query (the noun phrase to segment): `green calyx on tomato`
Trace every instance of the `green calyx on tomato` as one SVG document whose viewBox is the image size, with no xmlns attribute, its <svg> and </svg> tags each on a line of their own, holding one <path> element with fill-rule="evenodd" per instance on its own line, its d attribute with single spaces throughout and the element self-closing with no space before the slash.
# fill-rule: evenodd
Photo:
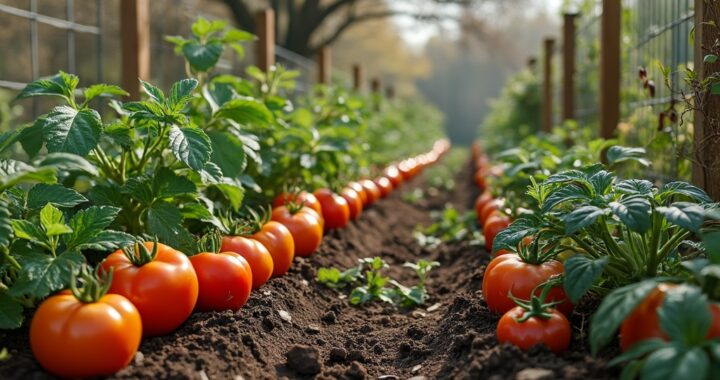
<svg viewBox="0 0 720 380">
<path fill-rule="evenodd" d="M 87 265 L 83 264 L 79 270 L 79 279 L 82 284 L 81 288 L 77 286 L 78 278 L 74 270 L 72 271 L 70 283 L 70 289 L 73 295 L 82 303 L 91 303 L 96 302 L 107 293 L 112 283 L 113 267 L 108 271 L 101 269 L 95 272 L 91 270 Z"/>
<path fill-rule="evenodd" d="M 556 254 L 557 243 L 542 238 L 544 233 L 540 232 L 528 243 L 525 238 L 519 242 L 517 246 L 516 252 L 522 261 L 529 264 L 538 265 L 555 258 Z"/>
<path fill-rule="evenodd" d="M 159 247 L 157 237 L 152 242 L 153 247 L 151 252 L 143 243 L 139 242 L 131 246 L 122 248 L 122 251 L 131 263 L 136 266 L 139 267 L 151 262 L 154 261 L 157 256 Z"/>
<path fill-rule="evenodd" d="M 508 297 L 513 300 L 515 304 L 523 308 L 525 312 L 522 317 L 514 319 L 519 323 L 523 323 L 531 318 L 550 319 L 552 315 L 551 309 L 555 306 L 565 301 L 563 300 L 558 300 L 550 302 L 545 302 L 551 289 L 554 287 L 562 285 L 562 276 L 556 276 L 543 283 L 536 286 L 532 293 L 529 301 L 522 300 L 512 295 L 512 293 L 508 294 Z M 539 296 L 535 294 L 539 288 L 543 288 Z"/>
</svg>

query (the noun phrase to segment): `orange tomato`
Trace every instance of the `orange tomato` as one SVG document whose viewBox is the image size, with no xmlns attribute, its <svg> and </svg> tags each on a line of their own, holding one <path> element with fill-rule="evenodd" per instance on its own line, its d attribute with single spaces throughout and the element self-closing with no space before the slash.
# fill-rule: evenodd
<svg viewBox="0 0 720 380">
<path fill-rule="evenodd" d="M 273 200 L 272 205 L 273 208 L 279 207 L 284 205 L 289 202 L 297 203 L 301 203 L 317 212 L 320 215 L 322 215 L 322 211 L 321 204 L 314 194 L 304 191 L 294 194 L 286 193 L 284 192 L 280 194 Z"/>
<path fill-rule="evenodd" d="M 381 194 L 380 190 L 375 183 L 371 180 L 366 179 L 359 182 L 363 187 L 367 195 L 368 201 L 365 205 L 371 205 L 377 201 L 381 198 Z"/>
<path fill-rule="evenodd" d="M 249 297 L 253 283 L 253 276 L 250 266 L 244 257 L 234 252 L 224 252 L 220 253 L 204 252 L 189 257 L 198 277 L 199 285 L 199 294 L 196 309 L 202 311 L 239 310 L 246 302 Z"/>
<path fill-rule="evenodd" d="M 161 243 L 157 243 L 157 255 L 152 261 L 136 266 L 125 254 L 122 250 L 118 250 L 109 255 L 101 264 L 105 271 L 109 272 L 112 267 L 114 272 L 109 293 L 124 295 L 137 307 L 142 319 L 143 331 L 144 336 L 154 336 L 167 334 L 181 325 L 191 314 L 197 301 L 199 288 L 197 276 L 189 259 L 185 254 Z M 145 241 L 144 246 L 148 251 L 152 251 L 155 243 Z"/>
<path fill-rule="evenodd" d="M 397 187 L 403 182 L 403 178 L 396 166 L 392 165 L 388 166 L 384 172 L 384 175 L 389 179 L 395 189 Z"/>
<path fill-rule="evenodd" d="M 220 252 L 234 252 L 245 258 L 252 272 L 252 288 L 257 289 L 267 282 L 273 274 L 273 258 L 263 244 L 256 240 L 241 236 L 223 236 Z"/>
<path fill-rule="evenodd" d="M 315 197 L 319 200 L 323 212 L 322 216 L 325 223 L 325 229 L 333 229 L 344 228 L 349 223 L 350 217 L 350 211 L 348 203 L 345 198 L 335 193 L 328 189 L 319 189 L 314 192 Z"/>
<path fill-rule="evenodd" d="M 369 198 L 367 192 L 363 186 L 358 182 L 352 181 L 347 184 L 347 187 L 357 192 L 361 200 L 363 205 L 367 205 L 369 200 Z"/>
<path fill-rule="evenodd" d="M 379 177 L 374 181 L 380 191 L 380 196 L 381 198 L 385 198 L 391 194 L 393 190 L 393 186 L 391 181 L 388 178 L 384 177 Z"/>
<path fill-rule="evenodd" d="M 350 215 L 350 219 L 354 220 L 362 213 L 363 209 L 363 203 L 361 198 L 359 194 L 353 188 L 346 187 L 341 191 L 341 195 L 347 202 L 349 207 Z"/>
<path fill-rule="evenodd" d="M 30 346 L 37 361 L 50 373 L 65 378 L 79 378 L 111 375 L 127 366 L 135 355 L 141 341 L 142 333 L 141 316 L 136 307 L 126 298 L 117 294 L 106 294 L 94 302 L 85 303 L 80 301 L 70 291 L 65 291 L 50 297 L 41 303 L 33 317 L 30 328 Z"/>
<path fill-rule="evenodd" d="M 310 208 L 304 207 L 294 214 L 285 206 L 281 206 L 273 209 L 271 219 L 286 226 L 291 232 L 295 245 L 295 255 L 302 257 L 308 257 L 314 253 L 320 245 L 323 237 L 323 226 L 320 215 Z"/>
<path fill-rule="evenodd" d="M 486 243 L 486 248 L 489 252 L 493 252 L 493 245 L 495 236 L 501 231 L 508 227 L 511 222 L 510 218 L 504 215 L 500 214 L 496 214 L 489 217 L 484 224 L 482 228 Z"/>
<path fill-rule="evenodd" d="M 274 221 L 269 221 L 261 228 L 262 229 L 249 237 L 258 241 L 265 246 L 272 257 L 273 263 L 273 276 L 280 276 L 286 273 L 292 265 L 295 253 L 295 244 L 290 230 L 281 223 Z"/>
</svg>

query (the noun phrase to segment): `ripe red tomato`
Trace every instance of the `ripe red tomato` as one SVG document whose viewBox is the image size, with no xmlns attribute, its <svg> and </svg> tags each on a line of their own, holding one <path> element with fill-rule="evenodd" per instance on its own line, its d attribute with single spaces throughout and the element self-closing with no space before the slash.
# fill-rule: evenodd
<svg viewBox="0 0 720 380">
<path fill-rule="evenodd" d="M 335 229 L 344 228 L 349 223 L 350 217 L 350 211 L 348 203 L 345 198 L 335 193 L 328 189 L 319 189 L 314 192 L 315 197 L 320 201 L 321 207 L 323 212 L 322 216 L 325 223 L 325 229 Z"/>
<path fill-rule="evenodd" d="M 349 207 L 350 215 L 350 219 L 354 220 L 362 213 L 363 207 L 363 203 L 361 198 L 359 194 L 353 188 L 345 187 L 341 192 L 342 197 L 347 201 Z"/>
<path fill-rule="evenodd" d="M 480 191 L 484 191 L 487 187 L 487 181 L 485 177 L 485 174 L 483 170 L 477 170 L 474 177 L 476 184 L 480 190 Z"/>
<path fill-rule="evenodd" d="M 273 265 L 273 276 L 280 276 L 286 273 L 292 264 L 295 253 L 295 244 L 290 230 L 281 223 L 274 221 L 269 221 L 261 228 L 262 229 L 249 237 L 258 241 L 265 246 L 272 257 Z"/>
<path fill-rule="evenodd" d="M 348 183 L 347 187 L 352 189 L 356 191 L 358 194 L 363 204 L 363 206 L 368 204 L 368 200 L 369 200 L 367 192 L 363 186 L 358 182 L 353 181 Z"/>
<path fill-rule="evenodd" d="M 101 264 L 105 271 L 114 270 L 112 284 L 108 293 L 120 294 L 129 299 L 137 308 L 142 317 L 143 336 L 154 336 L 167 334 L 179 327 L 191 314 L 197 301 L 199 288 L 197 276 L 189 259 L 185 254 L 161 243 L 156 243 L 157 255 L 152 261 L 136 266 L 125 254 L 122 250 L 118 250 L 109 255 Z M 144 246 L 149 251 L 153 250 L 155 243 L 145 241 Z"/>
<path fill-rule="evenodd" d="M 368 201 L 365 205 L 369 205 L 374 203 L 380 199 L 381 195 L 380 189 L 377 186 L 373 181 L 366 179 L 359 182 L 364 188 L 367 195 Z"/>
<path fill-rule="evenodd" d="M 481 214 L 482 209 L 486 204 L 490 202 L 494 199 L 489 191 L 484 191 L 477 197 L 474 206 L 475 211 L 478 218 L 478 221 Z"/>
<path fill-rule="evenodd" d="M 280 194 L 273 200 L 272 204 L 273 208 L 279 207 L 284 205 L 289 202 L 297 203 L 301 203 L 317 212 L 320 216 L 322 213 L 321 204 L 314 194 L 304 191 L 302 191 L 296 194 L 284 193 L 284 192 Z"/>
<path fill-rule="evenodd" d="M 202 311 L 239 310 L 246 302 L 250 295 L 253 283 L 253 276 L 250 266 L 244 257 L 234 252 L 225 252 L 219 253 L 205 252 L 189 257 L 198 277 L 199 285 L 199 294 L 196 309 Z"/>
<path fill-rule="evenodd" d="M 491 200 L 493 201 L 488 202 L 481 208 L 480 213 L 478 216 L 479 223 L 484 226 L 487 220 L 492 213 L 499 210 L 504 203 L 503 201 L 498 199 Z"/>
<path fill-rule="evenodd" d="M 380 191 L 380 196 L 381 198 L 385 198 L 391 194 L 393 190 L 393 186 L 391 181 L 388 178 L 384 177 L 379 177 L 374 181 Z"/>
<path fill-rule="evenodd" d="M 499 321 L 497 327 L 497 336 L 500 343 L 508 342 L 520 348 L 525 351 L 534 346 L 541 344 L 546 346 L 557 355 L 568 348 L 571 338 L 571 329 L 567 318 L 557 310 L 552 308 L 547 311 L 552 315 L 549 319 L 534 316 L 521 323 L 516 320 L 523 317 L 526 312 L 522 307 L 516 306 L 504 314 Z"/>
<path fill-rule="evenodd" d="M 489 252 L 493 252 L 493 245 L 495 236 L 501 231 L 508 227 L 511 222 L 510 218 L 504 215 L 500 214 L 496 214 L 489 217 L 484 224 L 482 230 L 485 238 L 486 244 L 486 248 Z"/>
<path fill-rule="evenodd" d="M 398 169 L 403 178 L 404 182 L 410 180 L 414 175 L 415 168 L 416 164 L 414 159 L 408 159 L 403 161 L 398 164 Z"/>
<path fill-rule="evenodd" d="M 660 326 L 659 317 L 657 313 L 663 302 L 668 291 L 676 286 L 675 284 L 661 283 L 645 298 L 623 322 L 620 329 L 620 343 L 621 351 L 625 352 L 636 343 L 643 340 L 654 338 L 659 338 L 667 340 L 668 336 L 663 332 Z M 712 322 L 706 338 L 715 338 L 720 337 L 720 303 L 711 302 L 710 307 Z"/>
<path fill-rule="evenodd" d="M 397 188 L 403 182 L 403 178 L 397 167 L 393 165 L 391 165 L 386 168 L 384 172 L 385 176 L 390 180 L 394 188 Z"/>
<path fill-rule="evenodd" d="M 551 260 L 539 265 L 524 263 L 517 254 L 504 254 L 493 259 L 486 268 L 483 279 L 482 292 L 490 310 L 497 313 L 503 314 L 517 305 L 507 296 L 511 292 L 514 297 L 527 300 L 531 298 L 531 293 L 536 286 L 543 283 L 553 276 L 563 274 L 563 264 L 555 260 Z M 570 315 L 573 307 L 562 288 L 556 287 L 550 291 L 546 301 L 550 302 L 564 300 L 557 307 L 564 315 Z M 534 294 L 539 295 L 541 292 L 539 288 Z"/>
<path fill-rule="evenodd" d="M 31 322 L 30 331 L 30 343 L 33 354 L 38 362 L 48 371 L 57 376 L 65 378 L 80 378 L 110 375 L 127 366 L 135 355 L 141 341 L 142 333 L 141 316 L 137 309 L 127 298 L 117 294 L 106 294 L 94 302 L 86 303 L 80 301 L 69 291 L 64 291 L 46 299 L 38 308 Z"/>
<path fill-rule="evenodd" d="M 302 257 L 308 257 L 314 253 L 320 245 L 323 235 L 323 225 L 321 221 L 321 217 L 312 209 L 305 207 L 293 214 L 288 210 L 286 206 L 282 206 L 273 209 L 271 219 L 286 226 L 291 232 L 295 245 L 295 255 Z"/>
<path fill-rule="evenodd" d="M 252 272 L 252 288 L 257 289 L 267 282 L 273 274 L 273 258 L 263 244 L 256 240 L 241 236 L 223 236 L 220 252 L 235 252 L 246 259 Z"/>
</svg>

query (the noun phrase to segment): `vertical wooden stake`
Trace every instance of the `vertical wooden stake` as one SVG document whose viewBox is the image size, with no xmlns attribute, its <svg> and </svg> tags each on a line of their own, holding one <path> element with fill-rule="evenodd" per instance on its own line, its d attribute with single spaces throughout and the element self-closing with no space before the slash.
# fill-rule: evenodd
<svg viewBox="0 0 720 380">
<path fill-rule="evenodd" d="M 256 13 L 256 33 L 258 38 L 257 43 L 256 64 L 262 71 L 267 72 L 271 66 L 275 64 L 275 16 L 274 11 L 270 8 L 261 10 Z"/>
<path fill-rule="evenodd" d="M 353 87 L 355 91 L 361 91 L 363 87 L 364 75 L 363 69 L 361 65 L 359 64 L 354 64 L 353 67 Z"/>
<path fill-rule="evenodd" d="M 704 189 L 714 201 L 720 201 L 720 134 L 720 96 L 707 93 L 701 94 L 696 94 L 694 117 L 694 128 L 695 156 L 693 162 L 693 182 L 698 186 Z M 694 69 L 700 81 L 706 78 L 713 73 L 720 72 L 720 63 L 704 63 L 704 58 L 720 36 L 717 26 L 712 25 L 720 16 L 720 0 L 695 0 L 695 24 Z"/>
<path fill-rule="evenodd" d="M 120 21 L 121 35 L 122 63 L 121 86 L 128 91 L 130 100 L 140 100 L 141 89 L 139 79 L 150 80 L 150 17 L 149 0 L 122 0 L 120 4 Z"/>
<path fill-rule="evenodd" d="M 620 115 L 620 60 L 621 0 L 603 0 L 603 7 L 601 19 L 600 52 L 600 98 L 599 102 L 600 126 L 600 137 L 607 139 L 614 137 Z"/>
<path fill-rule="evenodd" d="M 318 73 L 318 83 L 321 84 L 326 85 L 330 84 L 331 80 L 331 72 L 332 64 L 331 55 L 331 51 L 329 47 L 324 47 L 319 50 L 317 59 Z"/>
<path fill-rule="evenodd" d="M 371 88 L 373 93 L 380 93 L 382 88 L 382 82 L 380 78 L 374 78 L 371 83 Z"/>
<path fill-rule="evenodd" d="M 576 14 L 565 14 L 564 16 L 562 52 L 563 56 L 562 93 L 562 120 L 574 119 L 574 86 L 575 64 L 575 37 L 576 29 L 575 24 Z"/>
<path fill-rule="evenodd" d="M 385 90 L 386 94 L 386 97 L 389 99 L 393 99 L 395 96 L 395 91 L 394 86 L 390 85 L 391 86 L 387 86 Z"/>
<path fill-rule="evenodd" d="M 541 125 L 542 132 L 549 133 L 552 131 L 553 121 L 553 117 L 552 113 L 553 109 L 552 74 L 552 61 L 555 41 L 551 38 L 544 39 L 544 65 L 543 69 L 544 73 L 543 78 L 543 91 Z"/>
</svg>

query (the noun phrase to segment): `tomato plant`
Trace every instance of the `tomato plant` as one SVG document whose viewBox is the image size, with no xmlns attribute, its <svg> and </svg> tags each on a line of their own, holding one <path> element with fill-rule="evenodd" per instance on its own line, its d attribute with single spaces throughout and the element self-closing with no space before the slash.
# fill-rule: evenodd
<svg viewBox="0 0 720 380">
<path fill-rule="evenodd" d="M 140 314 L 134 305 L 125 297 L 115 294 L 107 294 L 113 273 L 108 273 L 99 280 L 84 266 L 80 278 L 82 286 L 78 287 L 73 273 L 69 284 L 71 289 L 51 296 L 41 303 L 34 315 L 30 328 L 30 345 L 37 361 L 47 370 L 53 374 L 65 378 L 91 377 L 109 375 L 127 366 L 134 357 L 139 347 L 142 335 L 142 326 Z"/>
<path fill-rule="evenodd" d="M 198 278 L 188 257 L 183 253 L 161 243 L 153 242 L 144 242 L 113 252 L 100 264 L 104 271 L 114 271 L 109 293 L 122 295 L 131 301 L 137 308 L 142 318 L 143 336 L 164 335 L 176 329 L 189 317 L 195 307 L 198 297 Z"/>
</svg>

